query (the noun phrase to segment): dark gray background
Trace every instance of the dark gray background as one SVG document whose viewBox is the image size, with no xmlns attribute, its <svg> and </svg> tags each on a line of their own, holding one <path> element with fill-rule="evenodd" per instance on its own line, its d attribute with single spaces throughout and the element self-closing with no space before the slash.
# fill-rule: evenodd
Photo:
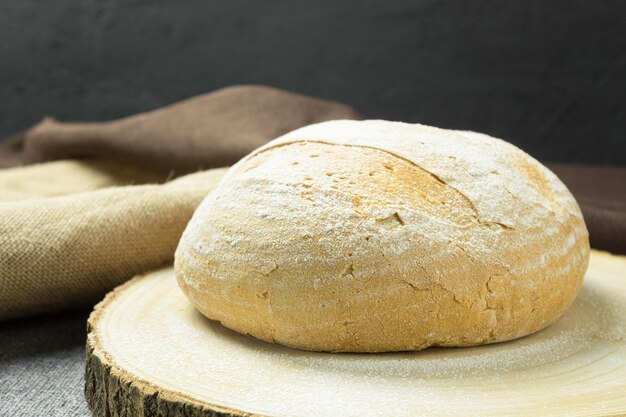
<svg viewBox="0 0 626 417">
<path fill-rule="evenodd" d="M 359 108 L 368 117 L 420 122 L 444 127 L 479 130 L 511 141 L 540 159 L 626 165 L 626 2 L 622 0 L 505 1 L 327 0 L 216 1 L 96 0 L 70 1 L 4 0 L 0 15 L 0 137 L 5 137 L 38 121 L 45 114 L 64 120 L 106 120 L 150 109 L 190 96 L 235 83 L 263 83 L 304 93 L 343 101 Z"/>
</svg>

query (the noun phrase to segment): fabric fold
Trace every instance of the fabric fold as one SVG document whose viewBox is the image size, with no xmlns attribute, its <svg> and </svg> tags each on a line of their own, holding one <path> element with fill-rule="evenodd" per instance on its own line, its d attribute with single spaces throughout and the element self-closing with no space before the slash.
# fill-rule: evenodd
<svg viewBox="0 0 626 417">
<path fill-rule="evenodd" d="M 31 165 L 9 169 L 0 170 L 0 202 L 14 201 L 33 198 L 53 197 L 118 186 L 137 185 L 166 182 L 168 176 L 160 172 L 142 169 L 129 165 L 124 165 L 110 161 L 100 160 L 63 160 Z M 41 204 L 46 204 L 44 199 Z"/>
<path fill-rule="evenodd" d="M 40 198 L 32 197 L 0 203 L 0 249 L 2 256 L 0 263 L 0 320 L 88 305 L 97 302 L 106 292 L 133 276 L 173 261 L 173 254 L 181 234 L 199 202 L 213 189 L 226 169 L 215 169 L 185 176 L 164 184 L 111 187 L 72 194 Z"/>
</svg>

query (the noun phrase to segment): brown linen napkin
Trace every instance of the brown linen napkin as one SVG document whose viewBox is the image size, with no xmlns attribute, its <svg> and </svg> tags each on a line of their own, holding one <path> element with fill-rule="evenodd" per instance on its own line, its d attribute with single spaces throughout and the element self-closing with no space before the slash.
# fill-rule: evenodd
<svg viewBox="0 0 626 417">
<path fill-rule="evenodd" d="M 105 162 L 87 161 L 61 161 L 0 171 L 0 186 L 11 184 L 11 201 L 0 202 L 0 320 L 94 304 L 108 291 L 133 276 L 172 261 L 179 238 L 197 205 L 215 186 L 226 169 L 216 169 L 188 175 L 162 185 L 111 186 L 126 183 L 128 178 L 113 172 L 115 167 Z M 47 186 L 53 173 L 60 178 L 72 180 L 51 190 Z M 10 181 L 17 174 L 22 178 L 28 178 L 24 188 Z M 5 197 L 4 190 L 0 187 L 0 201 Z M 41 191 L 42 198 L 37 196 L 37 190 Z"/>
<path fill-rule="evenodd" d="M 589 165 L 558 163 L 547 163 L 546 165 L 565 183 L 577 200 L 583 213 L 590 235 L 590 243 L 593 248 L 605 250 L 618 254 L 626 254 L 626 167 L 608 167 Z"/>
<path fill-rule="evenodd" d="M 335 102 L 313 98 L 265 86 L 244 85 L 225 88 L 186 100 L 149 112 L 109 122 L 99 123 L 64 123 L 48 118 L 31 128 L 11 138 L 8 143 L 0 145 L 0 166 L 10 166 L 62 159 L 89 157 L 99 157 L 167 172 L 173 171 L 178 175 L 213 167 L 230 165 L 254 149 L 272 139 L 297 128 L 310 124 L 327 120 L 360 118 L 359 114 L 351 107 Z"/>
</svg>

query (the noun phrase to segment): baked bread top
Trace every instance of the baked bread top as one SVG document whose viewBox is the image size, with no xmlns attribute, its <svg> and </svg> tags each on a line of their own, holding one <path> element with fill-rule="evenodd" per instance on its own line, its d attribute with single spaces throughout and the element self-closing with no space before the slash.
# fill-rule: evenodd
<svg viewBox="0 0 626 417">
<path fill-rule="evenodd" d="M 467 346 L 506 340 L 533 333 L 557 319 L 572 302 L 580 287 L 589 257 L 588 235 L 582 215 L 572 195 L 553 173 L 528 155 L 507 142 L 478 133 L 446 130 L 415 124 L 370 120 L 326 122 L 298 129 L 259 148 L 232 167 L 215 190 L 199 205 L 178 246 L 175 264 L 178 283 L 194 305 L 208 317 L 244 334 L 298 348 L 325 351 L 386 351 L 415 350 L 430 346 Z"/>
</svg>

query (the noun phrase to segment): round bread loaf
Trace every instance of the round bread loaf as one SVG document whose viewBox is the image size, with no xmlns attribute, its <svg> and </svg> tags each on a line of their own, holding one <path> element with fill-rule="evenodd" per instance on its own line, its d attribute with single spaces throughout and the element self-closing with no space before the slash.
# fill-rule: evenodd
<svg viewBox="0 0 626 417">
<path fill-rule="evenodd" d="M 204 199 L 184 232 L 176 253 L 175 272 L 180 286 L 198 311 L 232 329 L 268 341 L 306 350 L 368 352 L 415 350 L 431 346 L 470 346 L 507 340 L 534 333 L 556 320 L 568 308 L 581 286 L 589 255 L 588 233 L 576 201 L 557 177 L 533 158 L 507 142 L 478 133 L 446 130 L 420 125 L 375 120 L 326 122 L 298 129 L 263 146 L 233 166 L 215 190 Z"/>
</svg>

